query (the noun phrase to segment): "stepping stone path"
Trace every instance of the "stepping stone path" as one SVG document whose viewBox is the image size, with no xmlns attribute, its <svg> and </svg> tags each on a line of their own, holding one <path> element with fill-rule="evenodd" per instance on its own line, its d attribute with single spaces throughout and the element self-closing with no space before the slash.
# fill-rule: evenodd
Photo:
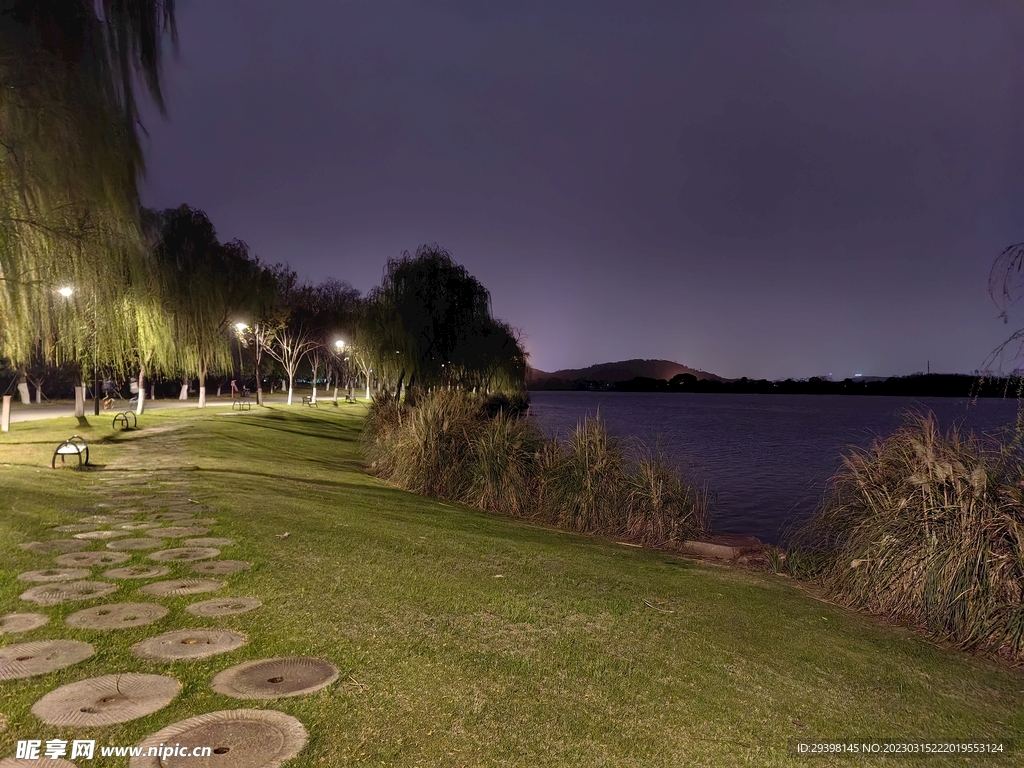
<svg viewBox="0 0 1024 768">
<path fill-rule="evenodd" d="M 88 577 L 92 572 L 87 569 L 57 568 L 25 572 L 20 574 L 17 577 L 19 581 L 35 582 L 52 582 L 80 580 Z"/>
<path fill-rule="evenodd" d="M 187 548 L 176 548 L 155 552 L 149 555 L 149 559 L 159 562 L 184 562 L 210 559 L 216 557 L 220 554 L 219 550 L 214 548 L 194 547 Z"/>
<path fill-rule="evenodd" d="M 221 598 L 194 603 L 184 608 L 187 612 L 197 616 L 214 617 L 244 613 L 255 609 L 261 606 L 262 602 L 258 599 L 241 597 L 243 598 Z"/>
<path fill-rule="evenodd" d="M 119 583 L 89 580 L 92 568 L 113 566 L 101 574 L 108 580 L 156 580 L 184 567 L 198 576 L 224 576 L 249 570 L 252 564 L 241 560 L 218 560 L 220 548 L 234 545 L 234 539 L 207 535 L 218 519 L 196 517 L 211 507 L 188 495 L 189 480 L 180 475 L 184 436 L 173 434 L 156 447 L 139 442 L 131 453 L 108 463 L 105 470 L 87 474 L 90 489 L 106 497 L 90 506 L 62 510 L 78 520 L 52 527 L 52 532 L 72 537 L 20 544 L 21 549 L 52 558 L 56 567 L 43 567 L 17 575 L 20 582 L 35 583 L 20 598 L 45 606 L 103 598 L 119 591 Z M 273 710 L 241 709 L 201 714 L 162 728 L 140 743 L 143 748 L 181 742 L 213 746 L 213 758 L 133 757 L 129 768 L 201 768 L 207 766 L 258 768 L 280 766 L 300 754 L 309 737 L 304 726 L 295 718 Z M 171 676 L 126 672 L 93 677 L 58 687 L 36 700 L 31 712 L 45 724 L 70 729 L 103 727 L 152 715 L 171 703 L 181 693 L 181 684 Z M 321 659 L 299 657 L 256 660 L 225 669 L 211 679 L 212 690 L 241 699 L 266 700 L 314 693 L 337 681 L 338 668 Z M 169 631 L 144 639 L 130 647 L 134 657 L 168 663 L 210 657 L 236 650 L 249 642 L 243 633 L 222 629 L 208 628 Z M 92 644 L 75 640 L 44 639 L 0 646 L 0 681 L 42 676 L 86 660 L 96 653 Z M 77 630 L 104 632 L 149 625 L 174 615 L 171 608 L 152 602 L 107 602 L 68 614 L 63 623 Z M 143 584 L 135 593 L 174 599 L 224 589 L 226 582 L 209 578 L 173 578 Z M 248 613 L 263 605 L 254 597 L 225 597 L 195 602 L 183 608 L 193 616 L 212 618 Z M 0 616 L 0 636 L 32 632 L 49 624 L 49 615 L 21 611 Z M 0 759 L 0 768 L 35 766 L 75 768 L 74 763 L 61 759 L 20 760 L 11 757 Z M 150 552 L 166 545 L 166 539 L 182 539 L 185 546 Z M 178 426 L 158 430 L 174 434 Z M 142 462 L 149 468 L 143 472 L 135 468 Z M 140 564 L 140 556 L 154 562 Z"/>
<path fill-rule="evenodd" d="M 31 712 L 45 724 L 78 728 L 91 728 L 126 722 L 151 714 L 168 705 L 180 693 L 181 685 L 176 679 L 152 674 L 125 673 L 91 678 L 60 687 L 42 697 L 32 707 Z"/>
<path fill-rule="evenodd" d="M 147 565 L 134 565 L 110 570 L 105 572 L 103 575 L 108 578 L 127 579 L 154 578 L 166 575 L 171 571 L 168 567 Z"/>
<path fill-rule="evenodd" d="M 86 609 L 70 615 L 65 620 L 67 625 L 75 628 L 105 630 L 143 626 L 154 622 L 167 615 L 168 609 L 163 606 L 152 603 L 116 603 Z"/>
<path fill-rule="evenodd" d="M 318 691 L 331 685 L 339 676 L 339 671 L 335 666 L 323 660 L 306 657 L 268 659 L 246 662 L 218 673 L 211 681 L 211 688 L 216 692 L 238 699 L 270 699 L 303 695 Z"/>
<path fill-rule="evenodd" d="M 48 623 L 49 617 L 43 614 L 33 613 L 11 613 L 0 617 L 0 635 L 22 633 L 43 626 Z"/>
<path fill-rule="evenodd" d="M 304 726 L 294 717 L 272 710 L 241 709 L 215 712 L 201 715 L 171 725 L 151 735 L 139 744 L 144 753 L 148 747 L 175 743 L 205 745 L 213 747 L 213 759 L 208 759 L 202 764 L 208 766 L 221 765 L 233 768 L 274 768 L 297 756 L 308 741 L 308 734 Z M 196 758 L 179 757 L 163 758 L 148 757 L 132 757 L 128 768 L 186 768 L 199 765 Z"/>
<path fill-rule="evenodd" d="M 8 645 L 0 648 L 0 680 L 22 679 L 48 673 L 77 663 L 86 659 L 94 654 L 93 646 L 87 643 L 73 640 L 47 640 Z"/>
<path fill-rule="evenodd" d="M 132 648 L 133 655 L 145 659 L 172 661 L 203 658 L 234 650 L 247 643 L 245 636 L 236 632 L 225 630 L 207 630 L 197 629 L 172 631 L 136 643 Z"/>
<path fill-rule="evenodd" d="M 147 537 L 148 538 L 132 538 L 109 542 L 106 546 L 110 549 L 117 550 L 143 550 L 156 549 L 165 545 L 161 540 Z"/>
<path fill-rule="evenodd" d="M 38 553 L 67 552 L 73 552 L 90 547 L 90 542 L 74 539 L 59 539 L 45 542 L 33 542 L 21 544 L 20 548 Z"/>
<path fill-rule="evenodd" d="M 20 595 L 20 599 L 46 606 L 56 605 L 65 602 L 90 600 L 105 596 L 112 593 L 118 589 L 118 585 L 106 582 L 88 581 L 78 581 L 74 582 L 63 582 L 41 585 L 31 588 Z"/>
<path fill-rule="evenodd" d="M 102 566 L 123 563 L 130 559 L 129 555 L 123 553 L 98 551 L 70 553 L 58 556 L 54 560 L 58 565 L 69 566 Z"/>
<path fill-rule="evenodd" d="M 160 597 L 176 597 L 215 591 L 226 586 L 224 582 L 207 579 L 175 579 L 151 583 L 141 588 L 140 592 Z"/>
</svg>

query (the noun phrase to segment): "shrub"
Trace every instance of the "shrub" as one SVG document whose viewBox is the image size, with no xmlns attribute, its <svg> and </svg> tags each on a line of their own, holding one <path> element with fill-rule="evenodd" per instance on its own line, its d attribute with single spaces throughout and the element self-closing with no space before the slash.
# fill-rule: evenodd
<svg viewBox="0 0 1024 768">
<path fill-rule="evenodd" d="M 469 490 L 464 502 L 481 509 L 514 516 L 529 515 L 537 504 L 537 489 L 540 468 L 538 454 L 543 443 L 543 435 L 530 423 L 500 410 L 493 418 L 484 419 L 470 435 L 471 457 L 469 464 Z"/>
<path fill-rule="evenodd" d="M 699 488 L 686 482 L 668 462 L 662 453 L 641 448 L 639 457 L 631 467 L 625 479 L 625 505 L 626 517 L 623 535 L 639 543 L 654 546 L 673 546 L 706 533 L 710 528 L 708 491 L 706 487 Z"/>
<path fill-rule="evenodd" d="M 545 440 L 538 428 L 516 408 L 492 407 L 498 400 L 462 392 L 440 390 L 424 395 L 414 407 L 400 406 L 394 397 L 388 394 L 373 401 L 364 430 L 364 441 L 373 472 L 405 490 L 460 502 L 500 514 L 537 517 L 564 529 L 628 537 L 646 545 L 671 546 L 708 529 L 708 498 L 706 490 L 692 487 L 676 474 L 660 453 L 642 452 L 637 462 L 627 462 L 616 440 L 610 437 L 601 418 L 588 418 L 578 425 L 564 447 L 556 440 Z"/>
<path fill-rule="evenodd" d="M 418 405 L 407 410 L 401 426 L 395 429 L 389 447 L 394 453 L 394 465 L 387 477 L 398 486 L 416 493 L 452 500 L 462 499 L 469 485 L 468 466 L 471 458 L 470 435 L 480 427 L 477 403 L 457 392 L 439 390 L 421 398 Z"/>
<path fill-rule="evenodd" d="M 623 518 L 622 507 L 625 500 L 625 470 L 623 454 L 617 442 L 609 436 L 599 414 L 595 418 L 586 417 L 572 434 L 565 447 L 553 446 L 549 448 L 544 461 L 543 493 L 546 510 L 552 522 L 563 528 L 578 531 L 618 533 Z"/>
<path fill-rule="evenodd" d="M 1004 447 L 987 445 L 954 429 L 943 435 L 933 414 L 910 416 L 897 432 L 866 450 L 845 455 L 843 468 L 831 481 L 826 498 L 812 522 L 798 535 L 796 552 L 791 551 L 790 565 L 803 564 L 801 571 L 820 580 L 838 602 L 902 620 L 965 647 L 985 649 L 1024 661 L 1024 473 L 1018 457 Z"/>
</svg>

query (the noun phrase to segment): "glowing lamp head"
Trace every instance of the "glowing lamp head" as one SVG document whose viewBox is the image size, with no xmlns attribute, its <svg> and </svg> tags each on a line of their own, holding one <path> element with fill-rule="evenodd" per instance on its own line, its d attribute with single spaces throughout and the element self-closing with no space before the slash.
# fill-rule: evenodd
<svg viewBox="0 0 1024 768">
<path fill-rule="evenodd" d="M 337 349 L 339 352 L 343 350 L 346 343 L 342 340 L 335 340 L 335 345 Z"/>
<path fill-rule="evenodd" d="M 237 322 L 235 325 L 236 330 L 240 333 L 247 329 L 248 327 L 245 323 L 241 322 Z"/>
<path fill-rule="evenodd" d="M 71 286 L 66 286 L 59 289 L 59 293 L 62 297 L 67 298 L 73 294 L 74 290 Z"/>
</svg>

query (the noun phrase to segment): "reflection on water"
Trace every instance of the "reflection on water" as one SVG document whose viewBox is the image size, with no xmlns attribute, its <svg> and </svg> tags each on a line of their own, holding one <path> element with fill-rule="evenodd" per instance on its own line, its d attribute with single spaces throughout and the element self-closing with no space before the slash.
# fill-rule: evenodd
<svg viewBox="0 0 1024 768">
<path fill-rule="evenodd" d="M 972 402 L 964 399 L 851 396 L 558 392 L 532 392 L 531 414 L 547 435 L 565 435 L 586 415 L 600 412 L 611 434 L 624 438 L 638 438 L 651 445 L 657 442 L 683 470 L 708 486 L 714 497 L 715 530 L 750 534 L 775 543 L 786 527 L 806 520 L 821 498 L 828 478 L 840 467 L 842 451 L 850 445 L 867 447 L 876 436 L 890 434 L 908 410 L 930 409 L 945 428 L 957 424 L 980 433 L 992 434 L 1015 422 L 1017 401 L 989 399 Z"/>
</svg>

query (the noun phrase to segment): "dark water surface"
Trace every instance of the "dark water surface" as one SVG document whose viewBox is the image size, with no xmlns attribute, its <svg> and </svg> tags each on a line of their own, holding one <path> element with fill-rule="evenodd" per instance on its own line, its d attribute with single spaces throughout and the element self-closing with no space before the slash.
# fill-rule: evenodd
<svg viewBox="0 0 1024 768">
<path fill-rule="evenodd" d="M 531 414 L 547 435 L 567 435 L 585 415 L 600 412 L 611 434 L 624 438 L 638 438 L 651 445 L 659 441 L 666 454 L 697 481 L 706 482 L 712 494 L 715 531 L 753 534 L 764 541 L 777 542 L 785 527 L 805 521 L 821 499 L 828 479 L 840 466 L 842 453 L 850 444 L 867 448 L 875 437 L 892 433 L 908 410 L 933 410 L 944 428 L 955 424 L 980 433 L 993 433 L 1016 421 L 1017 400 L 985 399 L 972 402 L 964 399 L 820 395 L 759 395 L 698 393 L 663 394 L 658 393 L 531 392 Z"/>
</svg>

